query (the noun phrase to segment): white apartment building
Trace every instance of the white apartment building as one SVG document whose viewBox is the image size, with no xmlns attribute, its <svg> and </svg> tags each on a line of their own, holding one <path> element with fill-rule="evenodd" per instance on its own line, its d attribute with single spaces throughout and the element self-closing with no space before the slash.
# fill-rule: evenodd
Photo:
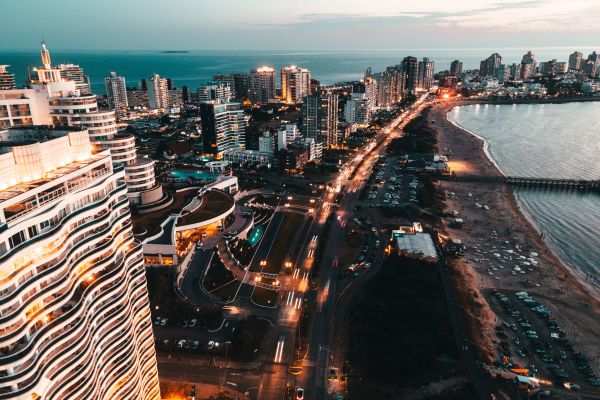
<svg viewBox="0 0 600 400">
<path fill-rule="evenodd" d="M 134 135 L 128 134 L 119 134 L 117 129 L 114 111 L 99 110 L 96 95 L 82 95 L 74 82 L 63 78 L 57 68 L 52 67 L 49 52 L 43 43 L 41 52 L 43 66 L 32 70 L 34 75 L 25 89 L 0 90 L 0 126 L 9 127 L 35 125 L 80 126 L 88 129 L 91 141 L 100 149 L 110 149 L 113 161 L 123 163 L 125 167 L 128 195 L 132 204 L 147 205 L 163 200 L 165 195 L 161 186 L 156 183 L 154 171 L 154 161 L 137 157 Z"/>
<path fill-rule="evenodd" d="M 304 97 L 310 94 L 310 85 L 311 75 L 309 70 L 292 65 L 292 66 L 283 67 L 281 70 L 281 94 L 283 101 L 287 104 L 296 104 L 301 103 Z"/>
<path fill-rule="evenodd" d="M 148 81 L 148 89 L 149 107 L 153 109 L 158 109 L 167 108 L 169 104 L 168 82 L 166 78 L 161 78 L 158 74 L 154 74 Z"/>
<path fill-rule="evenodd" d="M 87 130 L 75 128 L 53 130 L 27 127 L 0 132 L 0 304 L 0 399 L 24 400 L 127 399 L 161 400 L 148 296 L 146 286 L 141 244 L 133 238 L 123 165 L 114 164 L 109 151 L 94 152 Z"/>
<path fill-rule="evenodd" d="M 344 109 L 344 117 L 347 122 L 354 125 L 361 126 L 367 126 L 369 122 L 370 116 L 369 101 L 365 93 L 352 93 L 351 98 L 347 100 Z"/>
<path fill-rule="evenodd" d="M 128 103 L 126 87 L 126 81 L 124 76 L 118 76 L 116 72 L 111 72 L 109 76 L 105 78 L 105 88 L 108 101 L 110 108 L 118 112 L 121 111 L 125 111 L 128 107 Z"/>
<path fill-rule="evenodd" d="M 229 103 L 232 98 L 232 88 L 229 84 L 221 83 L 216 83 L 203 86 L 198 89 L 198 101 L 203 102 L 214 101 L 218 103 Z"/>
<path fill-rule="evenodd" d="M 55 67 L 60 70 L 60 74 L 63 79 L 68 80 L 75 82 L 77 88 L 82 94 L 87 95 L 91 95 L 91 90 L 89 77 L 85 75 L 83 69 L 79 65 L 73 64 L 67 63 L 69 64 L 60 64 Z"/>
</svg>

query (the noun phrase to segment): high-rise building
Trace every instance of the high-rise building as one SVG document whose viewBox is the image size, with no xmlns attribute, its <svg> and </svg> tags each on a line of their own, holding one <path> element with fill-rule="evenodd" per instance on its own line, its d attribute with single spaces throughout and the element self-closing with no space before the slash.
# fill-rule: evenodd
<svg viewBox="0 0 600 400">
<path fill-rule="evenodd" d="M 332 146 L 337 144 L 338 118 L 338 95 L 327 91 L 322 91 L 304 98 L 302 108 L 302 132 L 305 137 L 314 139 L 324 147 Z"/>
<path fill-rule="evenodd" d="M 463 64 L 462 62 L 458 60 L 455 60 L 451 62 L 450 69 L 450 74 L 460 78 L 462 74 Z"/>
<path fill-rule="evenodd" d="M 404 90 L 408 93 L 413 94 L 416 92 L 419 82 L 419 64 L 416 58 L 411 56 L 408 56 L 403 59 L 401 67 L 404 77 Z"/>
<path fill-rule="evenodd" d="M 240 101 L 248 98 L 249 84 L 249 75 L 246 73 L 231 73 L 229 74 L 217 74 L 213 76 L 213 81 L 218 84 L 221 83 L 229 85 L 231 89 L 231 93 L 232 97 Z"/>
<path fill-rule="evenodd" d="M 569 57 L 568 66 L 569 70 L 575 71 L 579 71 L 582 67 L 583 55 L 581 52 L 576 51 L 569 55 Z"/>
<path fill-rule="evenodd" d="M 514 63 L 510 65 L 509 69 L 510 71 L 510 75 L 512 79 L 518 79 L 521 75 L 520 70 L 521 72 L 521 64 L 517 63 Z"/>
<path fill-rule="evenodd" d="M 583 69 L 586 74 L 587 75 L 591 77 L 596 77 L 596 76 L 598 72 L 598 68 L 600 65 L 600 54 L 599 54 L 594 51 L 593 53 L 589 54 L 587 59 L 583 66 Z"/>
<path fill-rule="evenodd" d="M 433 85 L 434 75 L 434 61 L 426 57 L 421 61 L 420 60 L 418 70 L 419 76 L 419 82 L 418 87 L 422 90 L 427 91 L 431 89 Z"/>
<path fill-rule="evenodd" d="M 369 76 L 364 79 L 364 86 L 365 88 L 364 92 L 368 101 L 368 108 L 371 113 L 375 111 L 377 106 L 377 81 L 371 76 Z"/>
<path fill-rule="evenodd" d="M 498 68 L 495 71 L 494 77 L 498 80 L 498 83 L 502 83 L 501 84 L 510 79 L 511 74 L 510 70 L 510 66 L 508 66 L 505 64 L 500 64 Z"/>
<path fill-rule="evenodd" d="M 259 149 L 258 147 L 259 152 L 268 153 L 274 153 L 275 145 L 275 139 L 273 135 L 269 132 L 263 132 L 262 136 L 259 137 Z"/>
<path fill-rule="evenodd" d="M 109 76 L 105 78 L 105 88 L 109 106 L 112 109 L 119 112 L 127 110 L 128 103 L 125 78 L 121 76 L 118 76 L 116 72 L 111 72 Z"/>
<path fill-rule="evenodd" d="M 7 90 L 14 89 L 15 87 L 15 75 L 11 73 L 8 72 L 8 69 L 9 65 L 0 65 L 0 90 Z"/>
<path fill-rule="evenodd" d="M 281 127 L 278 131 L 278 149 L 280 150 L 285 148 L 292 143 L 297 139 L 301 138 L 301 133 L 297 125 L 293 124 L 287 124 Z"/>
<path fill-rule="evenodd" d="M 167 79 L 161 78 L 158 74 L 154 74 L 148 81 L 148 89 L 149 107 L 153 109 L 160 109 L 165 108 L 169 106 L 169 99 L 168 95 L 169 87 L 169 83 Z"/>
<path fill-rule="evenodd" d="M 528 51 L 522 58 L 521 65 L 521 78 L 528 78 L 535 75 L 536 71 L 537 63 L 535 55 L 532 51 Z"/>
<path fill-rule="evenodd" d="M 229 84 L 222 82 L 214 83 L 203 86 L 198 89 L 198 100 L 201 102 L 214 101 L 218 103 L 230 103 L 232 96 L 231 86 Z"/>
<path fill-rule="evenodd" d="M 264 66 L 251 71 L 249 82 L 249 99 L 252 104 L 266 104 L 275 99 L 275 70 L 270 67 Z"/>
<path fill-rule="evenodd" d="M 59 126 L 76 126 L 88 129 L 90 140 L 98 149 L 110 149 L 113 161 L 125 164 L 125 178 L 128 189 L 127 194 L 131 203 L 140 206 L 152 204 L 165 199 L 162 187 L 155 182 L 154 161 L 148 158 L 137 158 L 134 135 L 118 133 L 115 116 L 113 110 L 100 110 L 95 95 L 82 95 L 74 81 L 62 78 L 60 70 L 51 65 L 50 53 L 43 42 L 41 53 L 43 66 L 31 69 L 28 87 L 23 89 L 0 90 L 0 126 L 54 125 Z"/>
<path fill-rule="evenodd" d="M 480 65 L 479 74 L 482 77 L 490 77 L 494 76 L 501 63 L 502 57 L 498 53 L 494 53 L 486 59 L 481 61 Z"/>
<path fill-rule="evenodd" d="M 204 152 L 221 156 L 228 151 L 245 149 L 245 125 L 244 112 L 240 103 L 229 103 L 219 104 L 214 101 L 208 102 L 200 103 L 200 110 L 203 144 L 203 148 Z"/>
<path fill-rule="evenodd" d="M 365 93 L 352 93 L 350 99 L 347 100 L 344 107 L 344 117 L 346 121 L 350 124 L 361 126 L 365 126 L 368 125 L 370 117 L 369 102 Z"/>
<path fill-rule="evenodd" d="M 377 96 L 378 105 L 384 107 L 389 107 L 402 100 L 403 99 L 406 87 L 406 75 L 403 69 L 403 65 L 388 66 L 386 70 L 379 74 L 376 79 L 377 81 Z"/>
<path fill-rule="evenodd" d="M 284 102 L 288 104 L 294 104 L 301 103 L 303 98 L 310 93 L 310 81 L 311 77 L 310 72 L 308 69 L 298 67 L 293 65 L 294 66 L 283 67 L 281 70 L 281 96 Z"/>
<path fill-rule="evenodd" d="M 57 129 L 26 127 L 0 132 L 0 145 L 5 151 L 0 156 L 0 259 L 3 277 L 0 287 L 2 318 L 0 322 L 0 340 L 3 349 L 0 355 L 0 398 L 53 400 L 100 399 L 161 400 L 152 327 L 141 245 L 132 234 L 123 164 L 114 164 L 109 150 L 94 152 L 86 129 Z"/>
<path fill-rule="evenodd" d="M 91 89 L 89 76 L 86 76 L 83 70 L 79 65 L 72 64 L 60 64 L 56 66 L 60 70 L 60 74 L 63 79 L 68 80 L 75 82 L 77 89 L 84 95 L 91 95 Z"/>
</svg>

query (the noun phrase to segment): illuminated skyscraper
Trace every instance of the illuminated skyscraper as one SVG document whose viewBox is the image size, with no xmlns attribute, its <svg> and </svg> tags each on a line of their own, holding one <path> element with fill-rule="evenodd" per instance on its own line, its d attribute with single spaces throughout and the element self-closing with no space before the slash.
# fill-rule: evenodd
<svg viewBox="0 0 600 400">
<path fill-rule="evenodd" d="M 256 104 L 266 104 L 275 99 L 275 70 L 270 67 L 264 66 L 251 71 L 249 82 L 249 98 L 251 103 Z"/>
<path fill-rule="evenodd" d="M 94 151 L 86 128 L 55 128 L 23 127 L 0 132 L 0 146 L 5 151 L 0 156 L 0 296 L 0 399 L 24 400 L 127 399 L 160 400 L 160 395 L 153 336 L 141 245 L 133 238 L 123 164 L 114 164 L 109 150 Z"/>
<path fill-rule="evenodd" d="M 301 103 L 303 98 L 310 93 L 310 81 L 311 77 L 309 69 L 300 68 L 296 66 L 290 66 L 281 68 L 281 96 L 284 102 L 288 104 L 294 104 Z"/>
</svg>

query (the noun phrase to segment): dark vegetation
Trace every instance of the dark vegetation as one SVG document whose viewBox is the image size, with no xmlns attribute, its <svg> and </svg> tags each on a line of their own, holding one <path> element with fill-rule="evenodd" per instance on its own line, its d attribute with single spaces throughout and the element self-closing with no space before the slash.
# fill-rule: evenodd
<svg viewBox="0 0 600 400">
<path fill-rule="evenodd" d="M 404 129 L 406 135 L 392 140 L 388 148 L 388 152 L 392 155 L 400 155 L 408 153 L 437 153 L 438 150 L 437 145 L 436 132 L 434 128 L 427 125 L 427 118 L 428 110 L 424 110 L 422 114 L 408 123 Z"/>
<path fill-rule="evenodd" d="M 260 319 L 255 316 L 249 316 L 249 317 L 239 322 L 236 327 L 236 331 L 232 339 L 231 352 L 231 357 L 237 360 L 245 362 L 252 361 L 260 352 L 263 340 L 269 327 L 269 322 L 263 319 Z"/>
<path fill-rule="evenodd" d="M 235 279 L 234 275 L 231 271 L 226 268 L 224 264 L 216 253 L 212 260 L 208 270 L 204 278 L 204 286 L 209 292 L 226 284 L 230 282 Z"/>
<path fill-rule="evenodd" d="M 146 274 L 151 310 L 153 318 L 159 316 L 162 318 L 167 318 L 169 325 L 175 324 L 184 320 L 198 319 L 200 325 L 209 326 L 213 325 L 216 320 L 222 319 L 221 312 L 218 307 L 210 307 L 198 306 L 185 302 L 175 293 L 174 282 L 176 272 L 175 269 L 163 267 L 159 268 L 146 268 Z"/>
<path fill-rule="evenodd" d="M 360 378 L 397 386 L 410 387 L 418 387 L 450 372 L 458 366 L 458 355 L 452 332 L 443 289 L 437 267 L 421 261 L 391 256 L 385 262 L 377 277 L 368 282 L 358 295 L 349 316 L 349 358 L 351 367 Z"/>
</svg>

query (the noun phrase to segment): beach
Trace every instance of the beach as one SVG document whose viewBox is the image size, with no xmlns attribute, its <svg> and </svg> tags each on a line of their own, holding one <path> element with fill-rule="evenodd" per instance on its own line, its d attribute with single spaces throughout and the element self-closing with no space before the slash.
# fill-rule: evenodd
<svg viewBox="0 0 600 400">
<path fill-rule="evenodd" d="M 600 295 L 596 288 L 562 262 L 541 238 L 535 226 L 519 208 L 511 188 L 503 185 L 445 180 L 440 182 L 440 190 L 447 192 L 447 211 L 454 210 L 466 221 L 461 229 L 445 227 L 444 232 L 448 236 L 461 239 L 467 248 L 465 257 L 451 261 L 452 274 L 458 297 L 466 315 L 470 340 L 479 348 L 483 359 L 489 362 L 497 357 L 494 342 L 494 327 L 502 321 L 491 301 L 493 290 L 511 293 L 526 291 L 549 309 L 558 321 L 573 345 L 593 360 L 597 355 L 597 349 L 600 342 Z M 496 176 L 502 174 L 485 153 L 483 140 L 448 121 L 447 114 L 458 102 L 443 102 L 433 106 L 428 115 L 428 123 L 438 131 L 438 145 L 440 154 L 449 154 L 451 168 L 456 175 L 473 175 Z M 527 265 L 515 272 L 514 266 L 520 258 L 531 258 L 531 262 L 522 262 Z"/>
</svg>

